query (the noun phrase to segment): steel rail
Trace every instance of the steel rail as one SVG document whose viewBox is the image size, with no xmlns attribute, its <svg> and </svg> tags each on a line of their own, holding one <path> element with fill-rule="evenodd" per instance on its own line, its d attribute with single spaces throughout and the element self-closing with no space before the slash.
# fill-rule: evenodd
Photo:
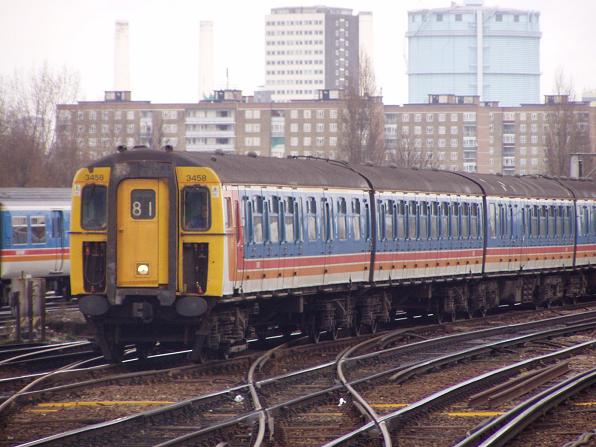
<svg viewBox="0 0 596 447">
<path fill-rule="evenodd" d="M 462 394 L 510 376 L 519 370 L 541 364 L 546 361 L 553 361 L 583 350 L 596 347 L 596 339 L 551 353 L 529 359 L 488 372 L 445 389 L 434 393 L 397 411 L 382 416 L 380 420 L 386 422 L 390 427 L 403 422 L 435 407 L 441 405 Z M 375 425 L 371 421 L 361 427 L 324 445 L 323 447 L 334 447 L 343 445 L 362 436 L 368 436 Z"/>
<path fill-rule="evenodd" d="M 250 389 L 247 384 L 227 389 L 220 392 L 197 397 L 141 413 L 69 431 L 24 444 L 23 447 L 43 445 L 57 441 L 62 441 L 75 436 L 89 435 L 93 432 L 114 429 L 121 424 L 153 418 L 215 396 L 221 396 L 234 392 L 243 391 L 250 395 Z M 229 421 L 236 420 L 240 423 L 251 417 L 258 417 L 260 412 L 267 413 L 272 415 L 296 404 L 321 397 L 327 394 L 340 391 L 345 388 L 343 384 L 338 384 L 323 390 L 319 391 L 256 411 L 252 411 L 244 415 L 238 416 L 225 421 L 169 441 L 162 445 L 174 445 L 222 428 L 223 425 L 229 426 Z M 514 338 L 509 340 L 511 345 L 523 343 L 531 338 L 550 337 L 556 334 L 586 329 L 586 326 L 594 327 L 595 323 L 580 325 L 581 329 L 569 327 L 559 328 Z M 329 362 L 322 365 L 256 382 L 256 388 L 290 377 L 295 377 L 333 366 L 335 362 Z M 348 383 L 352 386 L 356 385 L 409 368 L 401 366 L 381 373 L 377 373 Z M 465 350 L 468 357 L 484 351 L 488 351 L 496 349 L 483 346 Z M 569 316 L 543 320 L 539 320 L 543 326 L 562 319 L 568 320 Z M 444 344 L 444 336 L 415 344 L 426 343 L 433 341 L 437 344 Z M 498 347 L 506 346 L 507 339 L 491 343 Z M 458 352 L 452 355 L 453 361 L 467 357 Z M 425 368 L 430 369 L 436 367 L 431 362 L 425 361 Z M 442 364 L 447 363 L 446 356 L 442 356 L 440 360 Z M 378 420 L 383 423 L 388 420 L 385 416 Z M 524 327 L 524 323 L 512 326 L 517 328 Z M 536 326 L 535 321 L 526 325 L 532 327 Z M 383 334 L 380 338 L 387 338 L 388 334 Z M 469 333 L 458 334 L 467 337 Z M 449 340 L 453 340 L 454 336 L 449 336 Z M 350 356 L 350 360 L 359 358 Z M 408 345 L 397 348 L 407 348 Z M 482 330 L 475 333 L 488 331 Z M 387 350 L 377 351 L 381 353 Z M 371 421 L 372 426 L 377 427 Z M 416 365 L 407 365 L 411 367 Z"/>
<path fill-rule="evenodd" d="M 33 357 L 38 355 L 71 348 L 84 346 L 92 344 L 87 341 L 79 341 L 75 342 L 64 343 L 56 345 L 50 345 L 42 349 L 28 352 L 11 357 L 0 360 L 0 366 L 12 364 L 27 358 Z M 3 351 L 2 354 L 7 351 Z"/>
<path fill-rule="evenodd" d="M 596 368 L 575 375 L 567 380 L 555 385 L 531 399 L 525 402 L 506 413 L 503 417 L 507 422 L 486 439 L 477 446 L 481 447 L 498 447 L 506 445 L 511 440 L 521 433 L 526 427 L 549 411 L 584 389 L 596 384 Z"/>
</svg>

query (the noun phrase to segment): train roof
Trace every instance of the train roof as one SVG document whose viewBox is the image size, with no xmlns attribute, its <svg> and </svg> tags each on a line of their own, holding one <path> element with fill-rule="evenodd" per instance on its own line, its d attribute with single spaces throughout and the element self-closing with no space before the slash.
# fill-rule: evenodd
<svg viewBox="0 0 596 447">
<path fill-rule="evenodd" d="M 0 204 L 18 204 L 27 203 L 29 204 L 33 202 L 46 204 L 50 203 L 56 203 L 65 202 L 70 204 L 71 198 L 71 188 L 43 188 L 39 187 L 29 188 L 21 187 L 23 188 L 0 188 Z"/>
<path fill-rule="evenodd" d="M 112 166 L 116 163 L 132 161 L 153 160 L 160 162 L 172 162 L 179 166 L 205 166 L 213 169 L 224 184 L 277 185 L 338 188 L 368 189 L 367 178 L 373 188 L 379 190 L 470 195 L 482 195 L 483 189 L 488 196 L 507 197 L 550 198 L 569 199 L 576 198 L 596 198 L 596 186 L 592 180 L 555 179 L 538 176 L 511 176 L 391 167 L 383 167 L 364 165 L 349 165 L 339 161 L 310 158 L 280 158 L 214 153 L 192 152 L 170 152 L 136 148 L 124 152 L 112 154 L 93 163 L 91 167 Z"/>
</svg>

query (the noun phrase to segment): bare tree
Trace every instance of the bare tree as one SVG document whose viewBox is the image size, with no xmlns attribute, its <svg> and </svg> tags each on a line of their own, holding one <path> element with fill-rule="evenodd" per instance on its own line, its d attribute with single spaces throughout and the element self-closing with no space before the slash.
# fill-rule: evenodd
<svg viewBox="0 0 596 447">
<path fill-rule="evenodd" d="M 362 52 L 360 58 L 360 68 L 357 76 L 349 77 L 347 87 L 344 92 L 344 108 L 340 124 L 339 146 L 342 157 L 352 163 L 361 163 L 367 161 L 371 161 L 375 163 L 382 163 L 385 157 L 384 138 L 384 117 L 382 99 L 378 94 L 375 78 L 369 58 Z"/>
<path fill-rule="evenodd" d="M 572 80 L 567 78 L 563 70 L 559 69 L 555 77 L 555 95 L 550 105 L 550 109 L 546 115 L 546 144 L 547 172 L 552 175 L 559 176 L 565 176 L 569 175 L 570 154 L 580 152 L 588 152 L 590 148 L 588 126 L 582 119 L 582 115 L 577 109 L 577 103 L 575 103 L 575 94 Z"/>
<path fill-rule="evenodd" d="M 396 141 L 396 145 L 389 153 L 391 162 L 401 167 L 427 169 L 437 168 L 439 165 L 439 161 L 431 149 L 423 151 L 421 145 L 417 147 L 415 138 L 411 134 L 398 133 Z"/>
<path fill-rule="evenodd" d="M 56 103 L 75 101 L 78 90 L 78 76 L 67 69 L 55 72 L 45 64 L 28 77 L 16 72 L 12 77 L 0 79 L 0 150 L 0 186 L 56 186 L 70 183 L 73 177 L 66 178 L 56 175 L 56 170 L 77 162 L 75 157 L 58 158 L 53 152 L 57 150 L 56 137 Z"/>
</svg>

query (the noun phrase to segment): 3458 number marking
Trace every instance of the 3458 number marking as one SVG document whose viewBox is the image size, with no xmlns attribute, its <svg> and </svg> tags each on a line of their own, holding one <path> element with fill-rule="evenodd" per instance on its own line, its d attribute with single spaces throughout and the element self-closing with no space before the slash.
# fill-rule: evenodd
<svg viewBox="0 0 596 447">
<path fill-rule="evenodd" d="M 85 176 L 85 180 L 88 181 L 103 181 L 104 179 L 104 175 L 102 174 L 86 174 Z"/>
<path fill-rule="evenodd" d="M 207 180 L 207 176 L 205 175 L 186 175 L 186 181 L 189 182 L 206 182 Z"/>
</svg>

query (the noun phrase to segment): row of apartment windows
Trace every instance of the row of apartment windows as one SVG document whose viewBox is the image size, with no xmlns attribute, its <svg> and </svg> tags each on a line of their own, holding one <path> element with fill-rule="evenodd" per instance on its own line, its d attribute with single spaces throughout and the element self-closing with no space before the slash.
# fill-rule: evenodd
<svg viewBox="0 0 596 447">
<path fill-rule="evenodd" d="M 91 148 L 104 147 L 102 148 L 112 149 L 116 146 L 123 144 L 125 144 L 129 147 L 134 147 L 136 139 L 133 137 L 124 138 L 120 137 L 114 138 L 88 138 L 86 141 L 87 146 Z M 162 137 L 161 142 L 161 146 L 168 144 L 176 147 L 178 142 L 178 138 L 174 137 Z M 80 145 L 85 145 L 85 140 L 79 140 Z M 140 143 L 142 144 L 142 140 Z M 144 142 L 150 143 L 146 141 Z"/>
<path fill-rule="evenodd" d="M 272 70 L 266 71 L 267 76 L 268 75 L 302 75 L 323 74 L 323 70 L 321 69 L 310 69 L 306 70 Z"/>
<path fill-rule="evenodd" d="M 323 24 L 323 20 L 302 20 L 294 21 L 291 20 L 287 21 L 266 21 L 266 26 L 293 26 L 314 25 L 321 25 Z"/>
<path fill-rule="evenodd" d="M 100 119 L 104 121 L 108 121 L 112 119 L 117 120 L 125 119 L 130 120 L 135 120 L 135 110 L 106 110 L 102 111 L 92 110 L 88 111 L 76 111 L 76 117 L 78 121 L 81 121 L 86 119 L 93 121 Z M 161 114 L 161 118 L 165 120 L 176 120 L 178 117 L 178 111 L 174 110 L 157 110 L 153 111 L 136 111 L 141 117 L 150 118 L 157 114 Z M 69 121 L 74 114 L 75 113 L 68 110 L 61 110 L 58 114 L 58 119 L 61 121 Z"/>
<path fill-rule="evenodd" d="M 266 65 L 323 65 L 324 63 L 325 62 L 322 59 L 318 60 L 286 60 L 266 61 Z"/>
<path fill-rule="evenodd" d="M 266 35 L 268 36 L 285 35 L 323 35 L 325 31 L 317 29 L 313 30 L 304 30 L 300 29 L 298 30 L 282 30 L 266 31 Z"/>
<path fill-rule="evenodd" d="M 411 14 L 411 22 L 415 23 L 418 21 L 426 22 L 431 16 L 437 22 L 449 21 L 451 19 L 456 22 L 462 22 L 464 15 L 459 13 L 453 14 L 438 13 L 430 14 L 424 13 L 422 14 Z M 511 14 L 495 13 L 492 19 L 496 22 L 503 22 L 504 17 L 509 17 L 513 23 L 525 22 L 527 16 L 528 23 L 532 23 L 534 19 L 537 21 L 537 15 L 535 19 L 533 14 L 522 15 L 518 14 Z M 468 21 L 475 21 L 475 14 L 465 14 L 468 18 Z"/>
<path fill-rule="evenodd" d="M 298 46 L 300 47 L 308 45 L 323 45 L 325 41 L 321 40 L 289 40 L 285 41 L 283 40 L 277 41 L 269 40 L 265 42 L 267 46 L 273 46 L 277 45 L 280 46 Z"/>
<path fill-rule="evenodd" d="M 311 95 L 315 94 L 318 90 L 300 89 L 296 90 L 292 89 L 287 90 L 281 89 L 283 90 L 274 90 L 274 94 L 281 95 Z"/>
<path fill-rule="evenodd" d="M 306 80 L 296 79 L 275 79 L 269 80 L 267 82 L 268 85 L 309 85 L 316 84 L 323 85 L 324 82 L 323 79 L 317 79 L 313 80 L 313 79 Z"/>
<path fill-rule="evenodd" d="M 113 133 L 117 134 L 122 133 L 125 127 L 127 133 L 135 133 L 135 123 L 130 123 L 125 126 L 117 124 L 112 127 L 106 124 L 101 125 L 101 134 L 109 134 Z M 87 128 L 83 125 L 77 125 L 77 133 L 80 134 L 86 133 L 86 129 L 91 134 L 97 133 L 97 125 L 91 125 Z M 163 124 L 161 127 L 162 132 L 167 133 L 178 133 L 178 128 L 177 124 Z M 151 128 L 149 125 L 149 129 Z"/>
<path fill-rule="evenodd" d="M 234 116 L 233 110 L 186 110 L 186 118 L 227 118 Z"/>
<path fill-rule="evenodd" d="M 305 50 L 284 50 L 270 51 L 266 51 L 266 55 L 270 56 L 281 55 L 314 55 L 312 54 L 319 55 L 323 55 L 325 51 L 317 49 L 313 50 L 307 50 L 309 49 Z"/>
<path fill-rule="evenodd" d="M 324 147 L 327 143 L 331 147 L 337 147 L 337 137 L 330 137 L 327 141 L 327 137 L 319 136 L 314 138 L 308 137 L 304 137 L 301 139 L 298 137 L 290 137 L 290 147 L 311 147 L 313 144 L 318 147 Z M 244 145 L 247 147 L 256 147 L 261 146 L 261 141 L 262 141 L 260 137 L 244 137 Z M 300 143 L 302 139 L 302 145 Z"/>
</svg>

